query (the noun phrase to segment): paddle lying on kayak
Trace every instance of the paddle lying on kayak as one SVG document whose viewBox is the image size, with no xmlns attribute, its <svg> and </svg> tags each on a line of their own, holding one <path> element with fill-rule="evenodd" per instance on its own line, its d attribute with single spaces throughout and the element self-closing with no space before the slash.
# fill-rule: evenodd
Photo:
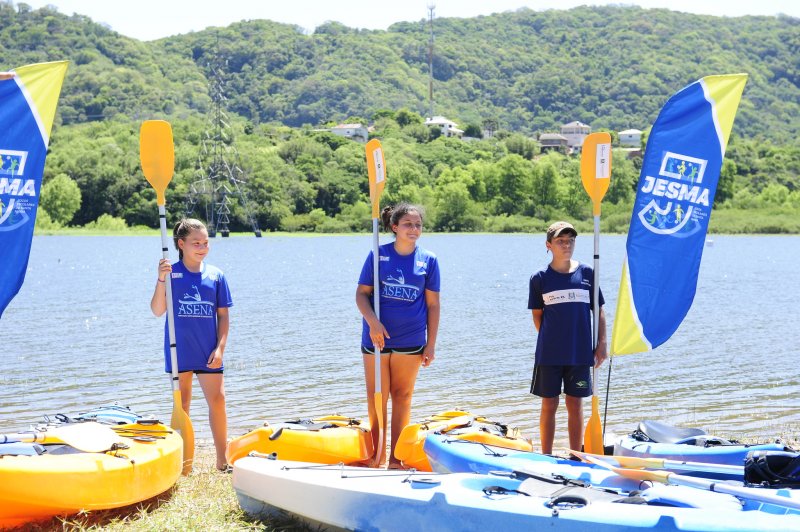
<svg viewBox="0 0 800 532">
<path fill-rule="evenodd" d="M 119 436 L 109 427 L 93 422 L 67 424 L 65 426 L 51 428 L 43 432 L 34 431 L 19 433 L 0 435 L 0 444 L 14 442 L 37 443 L 50 443 L 59 442 L 64 443 L 81 451 L 93 453 L 109 451 L 115 443 L 120 441 Z"/>
<path fill-rule="evenodd" d="M 571 453 L 589 462 L 606 468 L 622 476 L 636 480 L 656 482 L 680 486 L 684 486 L 731 495 L 744 499 L 800 510 L 800 500 L 767 492 L 763 492 L 758 488 L 750 488 L 733 484 L 700 478 L 681 475 L 666 471 L 656 471 L 640 469 L 631 469 L 615 467 L 609 464 L 602 459 L 587 453 L 571 450 Z"/>
<path fill-rule="evenodd" d="M 597 349 L 599 337 L 599 242 L 601 202 L 609 187 L 611 171 L 611 138 L 608 132 L 597 132 L 589 135 L 584 139 L 581 155 L 581 175 L 583 185 L 592 202 L 594 223 L 593 306 L 592 310 L 593 320 L 593 352 Z M 599 415 L 599 407 L 597 373 L 596 365 L 593 369 L 592 385 L 593 389 L 592 400 L 592 410 L 590 418 L 586 426 L 584 440 L 584 448 L 589 452 L 597 454 L 603 454 L 604 447 L 602 426 Z"/>
<path fill-rule="evenodd" d="M 666 469 L 714 473 L 721 473 L 733 476 L 743 477 L 744 471 L 743 466 L 698 462 L 674 460 L 655 458 L 645 458 L 613 455 L 606 456 L 589 453 L 583 453 L 578 456 L 590 456 L 603 461 L 613 466 L 626 468 L 643 469 L 641 468 L 658 469 Z"/>
<path fill-rule="evenodd" d="M 159 120 L 150 120 L 142 123 L 140 134 L 140 155 L 142 170 L 147 180 L 156 191 L 160 225 L 163 258 L 169 260 L 169 242 L 167 238 L 165 200 L 165 191 L 172 178 L 174 170 L 174 147 L 171 127 L 168 122 Z M 171 360 L 173 400 L 173 408 L 170 426 L 179 432 L 183 440 L 183 474 L 187 475 L 191 472 L 194 453 L 194 435 L 192 423 L 188 415 L 183 409 L 179 383 L 171 279 L 168 275 L 166 281 L 167 320 Z"/>
</svg>

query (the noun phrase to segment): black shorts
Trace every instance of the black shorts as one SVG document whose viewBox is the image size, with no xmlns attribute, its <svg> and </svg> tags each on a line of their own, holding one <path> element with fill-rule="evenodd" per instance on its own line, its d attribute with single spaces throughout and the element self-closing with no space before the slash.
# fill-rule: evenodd
<svg viewBox="0 0 800 532">
<path fill-rule="evenodd" d="M 217 370 L 179 370 L 179 373 L 187 373 L 191 372 L 195 374 L 223 374 L 223 370 L 215 369 Z"/>
<path fill-rule="evenodd" d="M 390 347 L 385 347 L 381 350 L 381 354 L 390 354 L 413 355 L 417 355 L 422 354 L 426 346 L 422 345 L 423 346 L 401 347 L 394 348 Z M 361 350 L 363 354 L 367 354 L 374 355 L 374 348 L 370 349 L 362 345 Z"/>
<path fill-rule="evenodd" d="M 566 395 L 577 397 L 587 397 L 592 395 L 591 365 L 573 366 L 551 366 L 535 365 L 534 367 L 530 393 L 545 398 L 557 397 L 561 394 L 563 381 L 563 390 Z"/>
</svg>

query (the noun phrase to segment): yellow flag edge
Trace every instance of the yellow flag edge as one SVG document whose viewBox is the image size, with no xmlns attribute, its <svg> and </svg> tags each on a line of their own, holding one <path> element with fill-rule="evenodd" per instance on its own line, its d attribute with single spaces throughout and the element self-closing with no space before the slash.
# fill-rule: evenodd
<svg viewBox="0 0 800 532">
<path fill-rule="evenodd" d="M 628 270 L 627 256 L 624 261 L 612 334 L 611 355 L 616 356 L 650 351 L 652 347 L 645 337 L 633 302 L 631 285 Z"/>
<path fill-rule="evenodd" d="M 68 67 L 68 61 L 58 61 L 54 62 L 42 63 L 28 65 L 14 69 L 17 81 L 29 104 L 39 126 L 44 143 L 48 145 L 62 84 Z"/>
<path fill-rule="evenodd" d="M 748 74 L 737 74 L 706 76 L 702 79 L 705 95 L 712 105 L 712 109 L 723 156 L 729 140 L 735 117 L 748 76 Z"/>
</svg>

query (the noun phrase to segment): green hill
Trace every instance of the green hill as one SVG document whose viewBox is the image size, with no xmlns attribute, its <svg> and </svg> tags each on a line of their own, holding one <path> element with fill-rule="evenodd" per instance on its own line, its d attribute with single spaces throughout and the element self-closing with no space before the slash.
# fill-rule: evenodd
<svg viewBox="0 0 800 532">
<path fill-rule="evenodd" d="M 434 81 L 435 111 L 475 130 L 490 122 L 500 129 L 496 138 L 467 146 L 432 137 L 418 121 L 428 110 L 428 27 L 424 21 L 397 23 L 385 31 L 354 30 L 337 23 L 324 24 L 309 35 L 294 26 L 259 20 L 146 42 L 127 38 L 83 16 L 66 16 L 48 8 L 34 10 L 25 4 L 0 3 L 0 70 L 35 62 L 69 59 L 71 63 L 63 89 L 45 180 L 63 172 L 77 182 L 83 196 L 82 208 L 71 222 L 83 224 L 106 212 L 132 223 L 149 223 L 152 199 L 138 172 L 136 137 L 139 122 L 151 118 L 168 118 L 177 126 L 178 166 L 173 195 L 181 197 L 194 175 L 200 141 L 211 105 L 207 80 L 213 69 L 222 74 L 239 151 L 252 177 L 250 186 L 260 224 L 268 228 L 319 229 L 320 224 L 300 218 L 316 210 L 331 219 L 364 202 L 363 167 L 353 147 L 313 133 L 306 127 L 354 119 L 377 123 L 377 134 L 388 141 L 389 171 L 404 175 L 390 197 L 425 202 L 435 220 L 442 208 L 444 189 L 467 194 L 470 223 L 437 223 L 440 229 L 485 228 L 492 216 L 546 217 L 560 213 L 581 218 L 586 203 L 570 199 L 574 161 L 552 161 L 557 192 L 552 198 L 516 200 L 532 194 L 544 168 L 527 136 L 556 130 L 562 124 L 577 119 L 598 130 L 647 129 L 670 94 L 704 75 L 743 72 L 750 76 L 737 117 L 718 202 L 739 209 L 795 205 L 800 179 L 800 154 L 796 142 L 800 129 L 800 20 L 788 17 L 713 17 L 631 7 L 593 7 L 537 12 L 528 9 L 468 19 L 435 19 Z M 499 200 L 492 181 L 505 181 L 519 162 L 509 163 L 510 156 L 521 156 L 519 189 Z M 617 200 L 623 203 L 629 198 L 638 163 L 633 159 Z M 236 223 L 247 228 L 238 210 Z M 771 187 L 767 201 L 760 195 Z M 467 177 L 452 177 L 463 169 Z"/>
</svg>

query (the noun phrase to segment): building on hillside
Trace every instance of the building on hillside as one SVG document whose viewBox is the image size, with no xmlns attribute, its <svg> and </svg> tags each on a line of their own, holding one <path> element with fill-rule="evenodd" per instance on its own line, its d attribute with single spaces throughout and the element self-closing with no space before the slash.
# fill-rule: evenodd
<svg viewBox="0 0 800 532">
<path fill-rule="evenodd" d="M 642 131 L 637 129 L 630 129 L 618 132 L 619 143 L 620 146 L 640 148 L 641 147 Z"/>
<path fill-rule="evenodd" d="M 585 137 L 591 133 L 591 127 L 588 125 L 578 121 L 574 121 L 561 126 L 561 133 L 567 140 L 567 144 L 570 153 L 580 153 Z"/>
<path fill-rule="evenodd" d="M 340 124 L 330 129 L 330 132 L 338 136 L 340 136 L 360 142 L 367 142 L 369 135 L 368 128 L 359 123 L 353 123 L 351 124 Z"/>
<path fill-rule="evenodd" d="M 456 123 L 441 116 L 435 116 L 432 118 L 427 118 L 425 121 L 425 125 L 429 127 L 439 127 L 442 135 L 446 137 L 451 137 L 462 138 L 464 131 L 458 128 Z"/>
<path fill-rule="evenodd" d="M 549 151 L 555 150 L 565 154 L 569 151 L 568 140 L 565 136 L 557 133 L 544 133 L 539 136 L 540 149 L 542 153 Z"/>
</svg>

